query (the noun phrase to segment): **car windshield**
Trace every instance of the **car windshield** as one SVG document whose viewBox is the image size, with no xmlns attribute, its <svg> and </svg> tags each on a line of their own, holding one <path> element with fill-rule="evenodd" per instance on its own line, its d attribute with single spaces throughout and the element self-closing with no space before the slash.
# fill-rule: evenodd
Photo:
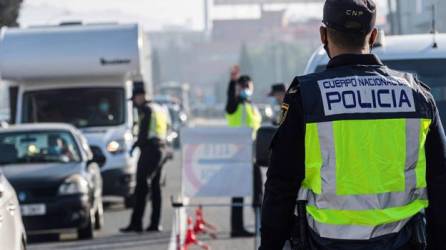
<svg viewBox="0 0 446 250">
<path fill-rule="evenodd" d="M 28 123 L 56 122 L 69 123 L 79 128 L 113 126 L 120 125 L 125 122 L 126 102 L 123 88 L 79 88 L 71 89 L 63 89 L 40 91 L 33 91 L 24 93 L 24 103 L 23 122 Z"/>
<path fill-rule="evenodd" d="M 392 69 L 413 73 L 424 83 L 428 85 L 432 89 L 432 93 L 437 103 L 440 112 L 441 120 L 446 122 L 446 71 L 444 70 L 444 66 L 446 63 L 446 59 L 406 59 L 402 60 L 383 60 L 383 63 Z M 320 72 L 324 71 L 326 67 L 325 65 L 319 65 L 315 71 Z"/>
<path fill-rule="evenodd" d="M 80 162 L 80 156 L 79 149 L 71 134 L 67 132 L 51 131 L 47 131 L 45 132 L 16 132 L 0 133 L 0 165 L 2 166 L 12 164 L 23 164 L 46 163 L 63 163 Z"/>
</svg>

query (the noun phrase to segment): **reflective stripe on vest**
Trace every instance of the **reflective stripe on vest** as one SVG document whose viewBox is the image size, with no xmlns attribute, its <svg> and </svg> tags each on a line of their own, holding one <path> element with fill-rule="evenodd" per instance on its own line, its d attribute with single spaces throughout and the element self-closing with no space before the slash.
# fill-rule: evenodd
<svg viewBox="0 0 446 250">
<path fill-rule="evenodd" d="M 152 111 L 151 114 L 150 130 L 148 135 L 149 139 L 156 138 L 163 140 L 165 140 L 167 136 L 167 120 L 168 120 L 166 112 L 158 105 L 152 104 L 150 106 Z"/>
<path fill-rule="evenodd" d="M 363 240 L 398 232 L 406 225 L 410 218 L 427 207 L 425 143 L 431 121 L 427 119 L 400 119 L 350 120 L 341 120 L 306 124 L 305 149 L 306 176 L 299 194 L 299 198 L 308 201 L 307 212 L 310 227 L 323 238 Z"/>
<path fill-rule="evenodd" d="M 262 119 L 260 114 L 257 108 L 253 105 L 249 103 L 242 103 L 244 104 L 239 104 L 236 111 L 232 114 L 226 114 L 226 116 L 227 122 L 229 127 L 241 127 L 246 126 L 253 129 L 253 133 L 256 133 L 259 128 L 260 128 Z"/>
</svg>

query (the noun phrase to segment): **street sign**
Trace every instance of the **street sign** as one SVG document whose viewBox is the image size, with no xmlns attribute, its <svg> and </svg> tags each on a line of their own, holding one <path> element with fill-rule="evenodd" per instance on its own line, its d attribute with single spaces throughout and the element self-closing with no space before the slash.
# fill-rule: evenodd
<svg viewBox="0 0 446 250">
<path fill-rule="evenodd" d="M 193 128 L 186 128 L 181 131 L 182 153 L 182 186 L 183 196 L 188 197 L 244 197 L 252 195 L 253 187 L 253 149 L 252 130 L 247 128 L 238 128 L 216 127 L 210 128 L 197 127 Z"/>
<path fill-rule="evenodd" d="M 293 3 L 307 3 L 318 2 L 322 2 L 325 0 L 214 0 L 214 5 L 233 5 L 252 4 L 274 4 Z"/>
</svg>

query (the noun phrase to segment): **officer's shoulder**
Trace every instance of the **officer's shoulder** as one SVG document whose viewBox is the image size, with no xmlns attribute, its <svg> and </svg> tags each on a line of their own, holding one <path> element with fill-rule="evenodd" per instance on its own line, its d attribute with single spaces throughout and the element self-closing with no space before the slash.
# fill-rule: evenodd
<svg viewBox="0 0 446 250">
<path fill-rule="evenodd" d="M 431 92 L 431 88 L 426 84 L 419 79 L 417 75 L 409 72 L 401 71 L 397 70 L 387 67 L 388 72 L 392 75 L 393 75 L 410 80 L 408 81 L 416 86 L 413 87 L 418 87 L 425 91 Z"/>
<path fill-rule="evenodd" d="M 308 82 L 312 82 L 310 81 L 306 81 L 309 79 L 316 79 L 314 78 L 320 76 L 321 73 L 312 73 L 310 74 L 309 74 L 297 76 L 294 78 L 287 92 L 287 95 L 291 95 L 295 94 L 299 92 L 301 87 L 303 83 Z"/>
<path fill-rule="evenodd" d="M 150 104 L 148 103 L 144 105 L 143 105 L 141 109 L 142 111 L 142 112 L 146 113 L 151 112 L 152 108 Z"/>
</svg>

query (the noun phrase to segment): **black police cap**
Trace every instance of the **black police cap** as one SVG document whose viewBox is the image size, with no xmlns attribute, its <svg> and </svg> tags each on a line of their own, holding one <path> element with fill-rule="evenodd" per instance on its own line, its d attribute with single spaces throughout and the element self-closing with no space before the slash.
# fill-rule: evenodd
<svg viewBox="0 0 446 250">
<path fill-rule="evenodd" d="M 146 94 L 146 92 L 144 88 L 144 82 L 142 81 L 137 81 L 133 82 L 133 89 L 132 98 L 131 96 L 130 100 L 133 100 L 135 96 L 142 94 Z"/>
<path fill-rule="evenodd" d="M 269 94 L 269 96 L 275 95 L 273 94 L 275 93 L 282 92 L 286 92 L 286 88 L 285 84 L 281 83 L 277 83 L 279 84 L 275 84 L 271 86 L 271 90 Z"/>
<path fill-rule="evenodd" d="M 326 26 L 335 30 L 346 33 L 356 33 L 365 34 L 370 32 L 375 27 L 376 19 L 376 5 L 373 0 L 326 0 L 324 7 L 323 22 Z"/>
</svg>

